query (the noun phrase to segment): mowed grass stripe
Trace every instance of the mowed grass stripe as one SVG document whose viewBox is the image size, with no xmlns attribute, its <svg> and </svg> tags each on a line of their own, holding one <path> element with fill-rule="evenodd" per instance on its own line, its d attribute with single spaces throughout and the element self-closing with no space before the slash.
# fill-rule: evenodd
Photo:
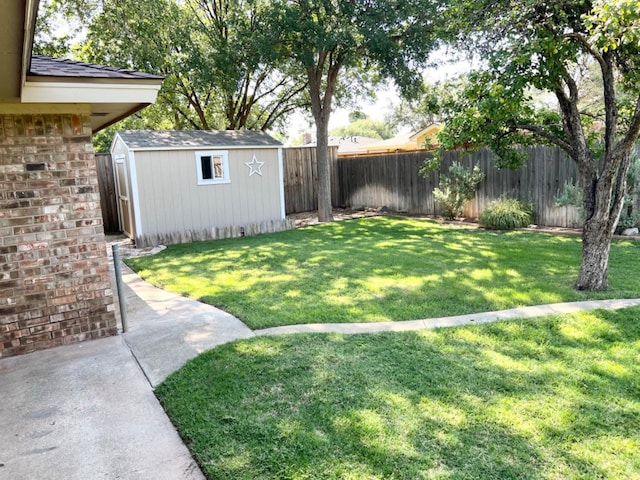
<svg viewBox="0 0 640 480">
<path fill-rule="evenodd" d="M 327 322 L 364 322 L 409 320 L 505 309 L 523 306 L 590 299 L 640 297 L 640 244 L 632 241 L 614 241 L 611 251 L 609 291 L 597 293 L 578 292 L 573 287 L 579 269 L 581 246 L 579 238 L 531 232 L 496 232 L 440 224 L 431 220 L 387 217 L 375 217 L 312 226 L 274 234 L 173 246 L 154 256 L 128 260 L 128 264 L 146 280 L 158 286 L 219 307 L 238 317 L 253 329 L 292 324 Z"/>
</svg>

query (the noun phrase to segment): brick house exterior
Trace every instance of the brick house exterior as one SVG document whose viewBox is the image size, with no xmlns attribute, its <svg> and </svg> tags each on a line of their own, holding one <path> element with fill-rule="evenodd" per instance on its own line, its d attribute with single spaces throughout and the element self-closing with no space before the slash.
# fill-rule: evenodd
<svg viewBox="0 0 640 480">
<path fill-rule="evenodd" d="M 107 255 L 103 232 L 96 172 L 88 117 L 79 115 L 1 115 L 0 121 L 0 356 L 9 356 L 54 346 L 117 333 Z"/>
<path fill-rule="evenodd" d="M 81 63 L 31 56 L 33 32 L 20 27 L 25 25 L 33 29 L 37 0 L 22 2 L 6 2 L 0 22 L 4 36 L 0 58 L 0 182 L 0 358 L 85 340 L 117 334 L 107 248 L 104 237 L 97 176 L 92 141 L 93 133 L 153 102 L 161 83 L 161 77 Z"/>
</svg>

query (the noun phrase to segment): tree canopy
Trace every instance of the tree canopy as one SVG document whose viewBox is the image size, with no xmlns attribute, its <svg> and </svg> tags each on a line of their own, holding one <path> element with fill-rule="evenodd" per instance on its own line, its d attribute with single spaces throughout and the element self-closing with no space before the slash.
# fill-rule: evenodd
<svg viewBox="0 0 640 480">
<path fill-rule="evenodd" d="M 482 57 L 481 67 L 470 74 L 461 95 L 444 105 L 446 127 L 440 138 L 442 148 L 452 148 L 461 144 L 488 145 L 498 156 L 498 166 L 517 167 L 524 159 L 516 146 L 544 143 L 561 147 L 576 164 L 580 172 L 585 220 L 583 235 L 583 255 L 577 288 L 595 290 L 607 288 L 608 256 L 610 241 L 621 211 L 631 149 L 640 131 L 640 45 L 638 41 L 640 12 L 636 0 L 564 0 L 560 3 L 541 0 L 467 0 L 453 2 L 446 12 L 449 34 L 459 47 Z M 556 108 L 538 109 L 532 100 L 533 89 L 549 92 L 556 98 Z M 590 69 L 599 75 L 588 94 L 584 87 L 584 72 Z M 594 86 L 598 86 L 600 102 L 593 103 Z"/>
<path fill-rule="evenodd" d="M 393 137 L 394 133 L 393 127 L 384 121 L 375 120 L 367 116 L 363 118 L 359 118 L 344 126 L 333 129 L 330 133 L 333 135 L 345 137 L 356 136 L 361 136 L 380 139 L 387 139 Z"/>
<path fill-rule="evenodd" d="M 101 0 L 71 0 L 67 2 L 48 0 L 40 10 L 40 33 L 37 39 L 37 48 L 41 53 L 57 55 L 74 55 L 75 59 L 156 73 L 166 77 L 154 111 L 147 109 L 128 123 L 149 128 L 244 129 L 266 130 L 281 127 L 288 114 L 304 105 L 304 79 L 288 68 L 287 63 L 277 56 L 270 21 L 270 3 L 264 0 Z M 73 40 L 69 34 L 56 37 L 51 20 L 61 16 L 67 18 L 70 24 L 82 23 L 87 27 L 73 49 L 69 44 Z"/>
<path fill-rule="evenodd" d="M 420 67 L 426 62 L 429 53 L 437 40 L 432 25 L 435 16 L 436 3 L 422 0 L 349 1 L 327 0 L 279 0 L 271 2 L 274 14 L 272 26 L 277 26 L 279 32 L 278 47 L 285 58 L 289 58 L 299 71 L 306 75 L 307 93 L 316 126 L 318 168 L 318 214 L 320 221 L 332 220 L 330 175 L 327 152 L 328 144 L 328 125 L 336 94 L 359 90 L 357 80 L 363 76 L 393 79 L 405 94 L 415 93 L 421 84 Z M 349 85 L 344 81 L 349 77 Z"/>
</svg>

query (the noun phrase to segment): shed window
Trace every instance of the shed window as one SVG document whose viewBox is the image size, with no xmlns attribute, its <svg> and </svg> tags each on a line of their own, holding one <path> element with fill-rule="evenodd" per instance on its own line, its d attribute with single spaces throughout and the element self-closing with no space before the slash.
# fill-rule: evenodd
<svg viewBox="0 0 640 480">
<path fill-rule="evenodd" d="M 205 151 L 203 152 L 196 152 L 196 162 L 198 178 L 198 185 L 205 185 L 230 182 L 228 162 L 228 151 Z"/>
</svg>

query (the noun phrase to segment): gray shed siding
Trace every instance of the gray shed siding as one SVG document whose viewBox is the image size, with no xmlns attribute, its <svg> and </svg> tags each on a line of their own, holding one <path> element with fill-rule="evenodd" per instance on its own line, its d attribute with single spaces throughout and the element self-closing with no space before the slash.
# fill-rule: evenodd
<svg viewBox="0 0 640 480">
<path fill-rule="evenodd" d="M 220 146 L 190 144 L 184 147 L 168 146 L 147 147 L 127 144 L 126 138 L 116 135 L 111 149 L 115 166 L 118 161 L 125 163 L 129 190 L 130 226 L 122 225 L 126 233 L 135 240 L 137 245 L 142 247 L 161 243 L 168 244 L 281 230 L 294 227 L 285 217 L 281 146 L 272 144 L 252 146 L 242 145 Z M 228 157 L 229 183 L 199 185 L 196 153 L 204 151 L 227 151 Z M 247 165 L 255 158 L 257 162 L 263 162 L 260 175 Z M 121 214 L 121 221 L 127 217 Z M 118 207 L 124 208 L 121 202 Z"/>
<path fill-rule="evenodd" d="M 137 195 L 139 199 L 139 213 L 138 226 L 143 234 L 154 234 L 198 230 L 215 227 L 240 226 L 272 220 L 282 219 L 278 149 L 244 149 L 232 150 L 221 148 L 228 151 L 228 158 L 230 183 L 207 185 L 198 185 L 195 150 L 145 151 L 135 152 L 135 176 L 137 180 Z M 245 163 L 251 162 L 255 154 L 257 161 L 264 162 L 261 175 L 249 175 L 250 170 Z"/>
</svg>

